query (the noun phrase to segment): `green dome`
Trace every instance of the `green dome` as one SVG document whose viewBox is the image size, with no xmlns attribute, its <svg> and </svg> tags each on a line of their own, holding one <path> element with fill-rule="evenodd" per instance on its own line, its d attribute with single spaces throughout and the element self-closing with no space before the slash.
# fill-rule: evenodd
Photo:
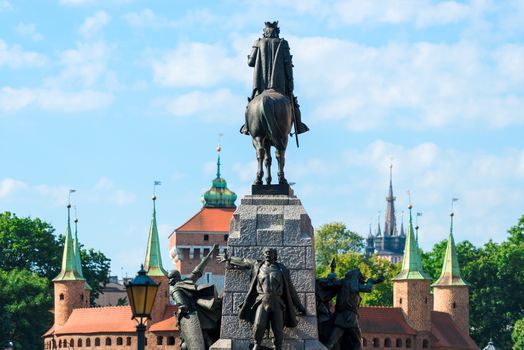
<svg viewBox="0 0 524 350">
<path fill-rule="evenodd" d="M 219 152 L 217 163 L 217 176 L 212 182 L 212 187 L 202 195 L 201 199 L 204 207 L 209 208 L 236 208 L 235 202 L 237 198 L 236 194 L 227 188 L 227 184 L 226 180 L 221 177 L 220 170 L 220 154 Z M 218 149 L 220 153 L 220 145 Z"/>
</svg>

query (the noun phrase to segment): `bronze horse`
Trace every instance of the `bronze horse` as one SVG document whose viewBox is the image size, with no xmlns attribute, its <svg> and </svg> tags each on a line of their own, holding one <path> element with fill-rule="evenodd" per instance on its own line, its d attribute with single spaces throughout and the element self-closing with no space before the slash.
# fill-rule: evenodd
<svg viewBox="0 0 524 350">
<path fill-rule="evenodd" d="M 246 125 L 252 137 L 253 145 L 256 151 L 256 155 L 258 163 L 257 175 L 254 184 L 261 185 L 264 173 L 263 166 L 263 161 L 265 161 L 266 173 L 266 184 L 270 186 L 272 178 L 270 169 L 272 161 L 271 154 L 271 146 L 275 147 L 275 153 L 278 163 L 278 178 L 279 184 L 288 184 L 284 174 L 285 154 L 293 121 L 292 106 L 290 99 L 286 96 L 272 89 L 269 89 L 254 97 L 249 103 L 246 109 Z"/>
</svg>

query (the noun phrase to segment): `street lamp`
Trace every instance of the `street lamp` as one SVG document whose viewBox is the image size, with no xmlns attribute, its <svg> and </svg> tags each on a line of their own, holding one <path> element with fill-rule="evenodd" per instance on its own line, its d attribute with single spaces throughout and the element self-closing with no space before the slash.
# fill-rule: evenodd
<svg viewBox="0 0 524 350">
<path fill-rule="evenodd" d="M 159 285 L 155 283 L 155 281 L 148 277 L 142 265 L 135 278 L 126 284 L 125 285 L 128 298 L 132 311 L 132 318 L 137 321 L 137 341 L 138 343 L 137 350 L 144 350 L 145 346 L 145 333 L 147 320 L 151 319 L 151 313 Z"/>
<path fill-rule="evenodd" d="M 4 350 L 12 350 L 14 349 L 14 345 L 12 341 L 6 341 L 3 347 Z"/>
</svg>

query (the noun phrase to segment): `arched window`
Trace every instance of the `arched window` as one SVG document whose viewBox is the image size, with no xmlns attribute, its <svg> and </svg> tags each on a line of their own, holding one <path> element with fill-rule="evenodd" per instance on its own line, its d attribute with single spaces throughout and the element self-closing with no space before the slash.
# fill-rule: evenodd
<svg viewBox="0 0 524 350">
<path fill-rule="evenodd" d="M 422 343 L 422 348 L 426 349 L 427 348 L 429 347 L 429 341 L 426 339 L 424 339 Z"/>
<path fill-rule="evenodd" d="M 384 347 L 391 347 L 391 340 L 390 338 L 386 338 L 384 342 Z"/>
<path fill-rule="evenodd" d="M 452 304 L 452 308 L 455 309 L 456 307 L 456 302 L 453 302 Z"/>
<path fill-rule="evenodd" d="M 147 347 L 148 343 L 148 340 L 146 336 L 144 339 L 144 343 Z"/>
<path fill-rule="evenodd" d="M 116 341 L 116 344 L 119 345 L 123 345 L 123 341 L 122 337 L 118 337 Z"/>
<path fill-rule="evenodd" d="M 362 343 L 363 347 L 367 347 L 367 339 L 366 338 L 362 338 Z"/>
<path fill-rule="evenodd" d="M 157 345 L 162 345 L 163 343 L 163 337 L 161 336 L 157 336 Z"/>
<path fill-rule="evenodd" d="M 131 337 L 127 337 L 126 340 L 126 344 L 127 346 L 131 346 L 132 342 Z"/>
<path fill-rule="evenodd" d="M 58 343 L 58 348 L 62 348 L 62 342 L 60 339 Z"/>
<path fill-rule="evenodd" d="M 91 342 L 90 338 L 87 338 L 86 341 L 86 347 L 91 347 Z"/>
<path fill-rule="evenodd" d="M 402 305 L 402 301 L 403 301 L 401 297 L 399 300 L 399 304 Z"/>
<path fill-rule="evenodd" d="M 378 348 L 380 345 L 379 339 L 377 338 L 373 338 L 373 347 Z"/>
<path fill-rule="evenodd" d="M 407 339 L 406 340 L 406 348 L 411 348 L 412 346 L 412 342 L 410 338 L 409 338 Z"/>
<path fill-rule="evenodd" d="M 74 347 L 74 340 L 72 339 L 70 339 L 69 343 L 69 347 L 73 347 L 72 348 Z"/>
<path fill-rule="evenodd" d="M 402 347 L 402 339 L 398 338 L 396 340 L 396 347 L 398 348 Z"/>
<path fill-rule="evenodd" d="M 105 344 L 106 346 L 110 346 L 111 344 L 111 338 L 107 337 L 105 340 Z"/>
<path fill-rule="evenodd" d="M 175 337 L 171 336 L 169 337 L 168 337 L 167 341 L 167 345 L 175 345 Z"/>
<path fill-rule="evenodd" d="M 78 344 L 77 342 L 78 346 L 79 347 L 83 347 L 83 343 L 82 339 L 78 339 Z"/>
<path fill-rule="evenodd" d="M 59 300 L 64 300 L 64 295 L 62 292 L 59 296 Z"/>
<path fill-rule="evenodd" d="M 99 338 L 95 338 L 95 342 L 94 345 L 95 347 L 99 347 L 100 345 L 100 340 Z"/>
</svg>

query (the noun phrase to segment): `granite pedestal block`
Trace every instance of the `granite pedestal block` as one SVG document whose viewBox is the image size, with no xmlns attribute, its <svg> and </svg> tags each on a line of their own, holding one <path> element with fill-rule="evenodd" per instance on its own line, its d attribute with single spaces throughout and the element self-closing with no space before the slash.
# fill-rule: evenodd
<svg viewBox="0 0 524 350">
<path fill-rule="evenodd" d="M 310 219 L 298 198 L 294 196 L 291 189 L 290 195 L 249 195 L 244 197 L 235 212 L 231 221 L 228 245 L 228 253 L 234 256 L 262 260 L 262 250 L 267 247 L 275 248 L 278 253 L 278 261 L 286 266 L 290 271 L 292 281 L 307 312 L 306 316 L 297 316 L 298 324 L 297 328 L 285 328 L 283 349 L 296 350 L 323 350 L 327 349 L 318 341 L 318 334 L 315 301 L 315 279 L 314 234 Z M 211 346 L 211 350 L 247 350 L 252 342 L 253 336 L 252 325 L 238 318 L 239 308 L 248 291 L 250 279 L 250 270 L 226 269 L 221 331 L 221 339 Z M 264 340 L 263 345 L 272 348 L 272 332 Z"/>
</svg>

